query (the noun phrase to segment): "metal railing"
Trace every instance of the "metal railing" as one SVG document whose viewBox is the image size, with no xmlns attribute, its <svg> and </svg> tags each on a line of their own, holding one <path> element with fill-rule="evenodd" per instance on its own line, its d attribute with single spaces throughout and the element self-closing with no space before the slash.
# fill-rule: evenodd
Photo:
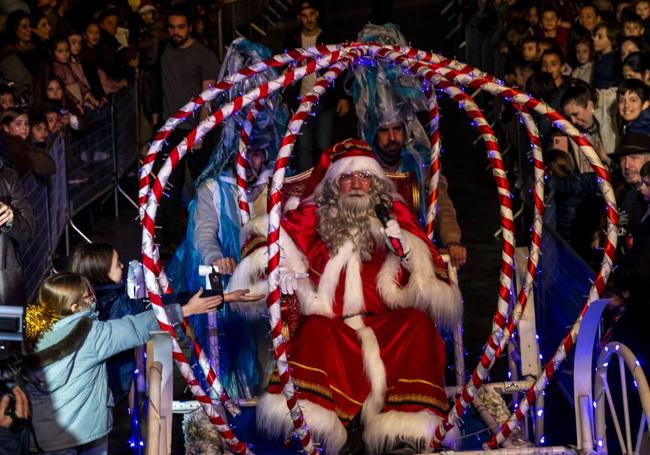
<svg viewBox="0 0 650 455">
<path fill-rule="evenodd" d="M 94 202 L 112 192 L 115 194 L 117 211 L 117 194 L 125 194 L 118 185 L 119 180 L 137 159 L 136 127 L 137 97 L 135 88 L 131 87 L 112 96 L 108 104 L 85 114 L 83 131 L 77 132 L 67 131 L 53 141 L 48 154 L 56 161 L 56 173 L 46 179 L 38 178 L 30 174 L 23 178 L 23 187 L 37 219 L 37 231 L 29 241 L 21 242 L 19 252 L 26 283 L 28 300 L 32 300 L 36 294 L 39 282 L 52 271 L 52 258 L 62 235 L 66 233 L 66 253 L 69 253 L 69 228 L 71 227 L 85 239 L 90 240 L 73 222 L 72 218 Z"/>
</svg>

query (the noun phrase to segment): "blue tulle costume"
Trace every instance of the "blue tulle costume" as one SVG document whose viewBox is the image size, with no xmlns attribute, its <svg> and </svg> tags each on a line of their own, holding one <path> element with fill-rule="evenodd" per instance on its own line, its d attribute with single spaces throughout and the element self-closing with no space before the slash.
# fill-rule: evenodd
<svg viewBox="0 0 650 455">
<path fill-rule="evenodd" d="M 219 379 L 230 396 L 234 398 L 249 398 L 257 395 L 264 389 L 267 374 L 261 370 L 259 356 L 264 357 L 264 348 L 268 341 L 268 324 L 267 320 L 251 321 L 232 311 L 227 304 L 218 309 L 217 318 L 219 350 Z M 204 182 L 212 180 L 220 202 L 218 209 L 219 227 L 216 235 L 223 256 L 240 261 L 240 222 L 237 200 L 237 189 L 233 165 L 239 142 L 241 130 L 249 110 L 244 109 L 224 122 L 217 145 L 206 168 L 194 184 L 197 189 Z M 197 274 L 202 261 L 194 241 L 196 198 L 189 204 L 189 218 L 186 236 L 180 245 L 167 269 L 174 291 L 195 290 L 205 286 L 205 280 Z M 287 112 L 277 99 L 270 98 L 256 119 L 251 136 L 252 146 L 267 151 L 267 165 L 271 164 L 276 156 L 281 136 L 288 120 Z M 239 38 L 233 42 L 226 56 L 219 79 L 223 79 L 225 73 L 232 74 L 240 69 L 272 56 L 270 50 L 262 46 Z M 251 88 L 276 76 L 275 70 L 270 69 L 244 82 L 225 94 L 225 101 L 230 100 Z M 207 314 L 189 318 L 197 339 L 209 356 L 208 323 Z M 194 365 L 192 370 L 206 387 L 204 376 L 198 365 Z M 228 276 L 222 276 L 223 288 L 227 287 Z"/>
<path fill-rule="evenodd" d="M 362 59 L 349 75 L 346 85 L 354 101 L 355 109 L 359 123 L 359 134 L 377 151 L 376 134 L 381 126 L 396 123 L 404 124 L 407 141 L 401 151 L 401 172 L 414 172 L 417 178 L 420 194 L 425 196 L 427 182 L 424 181 L 424 169 L 430 166 L 430 142 L 424 129 L 417 119 L 416 113 L 428 109 L 422 83 L 415 77 L 404 72 L 399 66 L 384 64 Z M 408 46 L 406 40 L 395 24 L 388 23 L 381 26 L 372 24 L 365 25 L 356 39 L 361 42 L 375 42 L 391 45 Z M 426 211 L 426 198 L 421 196 L 418 217 L 421 224 L 425 227 Z"/>
</svg>

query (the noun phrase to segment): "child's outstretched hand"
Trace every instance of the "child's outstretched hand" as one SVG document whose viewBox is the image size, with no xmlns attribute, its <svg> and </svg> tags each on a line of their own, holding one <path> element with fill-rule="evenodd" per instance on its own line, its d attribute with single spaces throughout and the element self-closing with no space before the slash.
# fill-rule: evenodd
<svg viewBox="0 0 650 455">
<path fill-rule="evenodd" d="M 252 302 L 257 301 L 263 298 L 265 294 L 248 294 L 250 289 L 240 289 L 224 294 L 224 298 L 226 302 Z"/>
<path fill-rule="evenodd" d="M 204 314 L 215 310 L 220 305 L 223 303 L 223 298 L 217 295 L 208 297 L 200 297 L 203 292 L 203 288 L 200 288 L 182 308 L 183 316 L 185 317 L 198 314 Z"/>
</svg>

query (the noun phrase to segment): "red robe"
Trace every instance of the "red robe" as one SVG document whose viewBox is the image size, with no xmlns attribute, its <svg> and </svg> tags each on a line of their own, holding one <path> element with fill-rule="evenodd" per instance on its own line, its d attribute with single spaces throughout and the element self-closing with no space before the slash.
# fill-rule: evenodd
<svg viewBox="0 0 650 455">
<path fill-rule="evenodd" d="M 332 304 L 333 318 L 317 314 L 303 315 L 298 330 L 288 342 L 288 359 L 302 404 L 306 400 L 336 414 L 344 426 L 365 407 L 363 414 L 365 426 L 371 425 L 373 416 L 390 411 L 414 412 L 427 411 L 437 416 L 443 416 L 449 410 L 444 385 L 445 349 L 435 323 L 429 314 L 404 301 L 397 310 L 386 305 L 377 288 L 377 277 L 388 256 L 394 254 L 386 248 L 375 250 L 371 261 L 362 262 L 360 275 L 363 297 L 363 310 L 358 317 L 344 317 L 345 267 L 341 271 Z M 308 262 L 310 279 L 316 289 L 330 258 L 328 250 L 317 231 L 318 221 L 315 204 L 303 203 L 298 209 L 288 212 L 281 225 Z M 394 200 L 390 213 L 399 223 L 403 231 L 413 234 L 422 250 L 427 244 L 434 271 L 446 287 L 446 269 L 436 249 L 426 237 L 413 216 L 402 202 Z M 400 287 L 407 285 L 411 274 L 402 265 L 394 278 Z M 268 393 L 281 394 L 278 375 L 272 375 Z M 307 420 L 311 428 L 317 430 L 320 423 Z M 373 350 L 380 355 L 372 355 Z"/>
</svg>

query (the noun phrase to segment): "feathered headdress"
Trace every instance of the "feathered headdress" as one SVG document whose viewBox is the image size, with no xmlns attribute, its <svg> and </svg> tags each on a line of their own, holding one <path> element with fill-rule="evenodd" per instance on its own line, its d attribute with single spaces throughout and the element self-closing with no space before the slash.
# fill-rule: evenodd
<svg viewBox="0 0 650 455">
<path fill-rule="evenodd" d="M 381 126 L 400 122 L 404 124 L 407 134 L 407 138 L 423 160 L 427 161 L 430 144 L 424 129 L 416 117 L 417 112 L 426 110 L 426 99 L 422 90 L 422 85 L 417 77 L 405 74 L 399 66 L 371 61 L 366 61 L 356 66 L 348 80 L 348 91 L 353 98 L 359 123 L 359 134 L 370 144 L 374 146 L 376 132 Z M 371 24 L 364 26 L 357 38 L 359 42 L 372 42 L 390 45 L 407 46 L 406 39 L 395 24 L 389 23 L 382 26 Z"/>
<path fill-rule="evenodd" d="M 287 110 L 283 106 L 279 95 L 267 97 L 263 108 L 256 117 L 251 134 L 251 147 L 258 149 L 263 149 L 267 151 L 269 161 L 273 161 L 277 155 L 282 134 L 289 118 Z M 232 163 L 238 148 L 241 132 L 249 111 L 250 106 L 234 114 L 222 123 L 219 139 L 208 164 L 195 183 L 197 187 L 207 178 L 214 177 L 228 168 Z M 236 73 L 242 69 L 266 59 L 272 56 L 271 50 L 260 44 L 249 41 L 243 38 L 238 38 L 232 42 L 226 54 L 218 76 L 218 80 Z M 277 70 L 270 68 L 262 72 L 246 78 L 216 99 L 219 105 L 233 100 L 242 94 L 277 77 Z"/>
</svg>

